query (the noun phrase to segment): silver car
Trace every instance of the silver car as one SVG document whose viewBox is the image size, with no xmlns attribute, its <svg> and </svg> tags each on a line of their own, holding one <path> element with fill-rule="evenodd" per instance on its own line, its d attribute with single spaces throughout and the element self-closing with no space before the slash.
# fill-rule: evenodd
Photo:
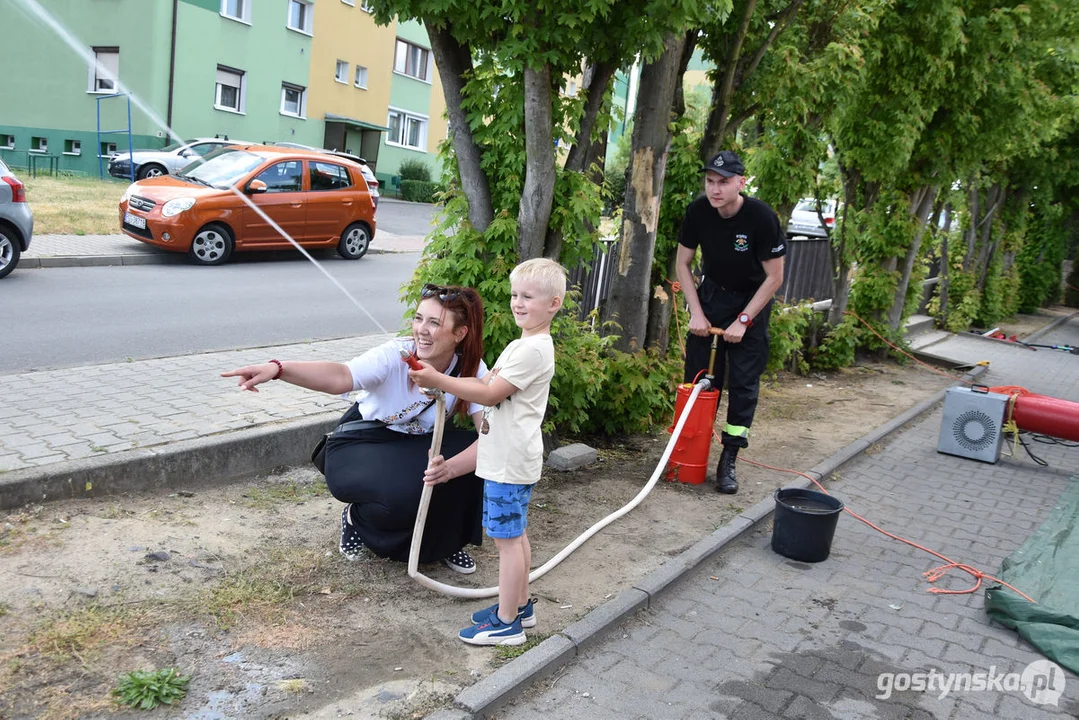
<svg viewBox="0 0 1079 720">
<path fill-rule="evenodd" d="M 24 185 L 15 177 L 4 163 L 0 160 L 0 278 L 7 276 L 17 265 L 22 254 L 29 246 L 33 230 L 33 214 L 27 202 Z"/>
<path fill-rule="evenodd" d="M 818 204 L 816 200 L 812 198 L 801 199 L 793 210 L 786 231 L 788 237 L 802 236 L 813 238 L 825 238 L 829 236 L 829 231 L 834 227 L 836 208 L 836 203 L 833 199 L 824 201 L 820 216 L 817 211 Z M 823 215 L 825 225 L 821 225 L 821 215 Z"/>
<path fill-rule="evenodd" d="M 197 160 L 215 150 L 234 145 L 248 145 L 253 143 L 240 140 L 231 140 L 227 138 L 199 138 L 171 144 L 159 150 L 136 150 L 132 153 L 119 153 L 109 158 L 108 173 L 117 178 L 131 179 L 133 174 L 137 180 L 174 173 L 193 161 Z"/>
</svg>

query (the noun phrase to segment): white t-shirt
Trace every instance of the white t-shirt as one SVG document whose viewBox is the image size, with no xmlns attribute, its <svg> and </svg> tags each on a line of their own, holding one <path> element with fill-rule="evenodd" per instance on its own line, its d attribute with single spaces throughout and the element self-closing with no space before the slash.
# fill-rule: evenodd
<svg viewBox="0 0 1079 720">
<path fill-rule="evenodd" d="M 432 404 L 415 418 L 420 409 L 432 402 L 432 398 L 423 394 L 417 386 L 408 382 L 408 365 L 401 359 L 400 348 L 404 347 L 411 352 L 415 345 L 411 338 L 398 338 L 378 346 L 345 363 L 353 376 L 353 389 L 362 391 L 357 400 L 362 417 L 369 420 L 381 420 L 387 424 L 391 430 L 409 434 L 424 434 L 432 431 L 436 418 L 435 405 Z M 446 393 L 446 413 L 451 413 L 456 401 L 455 396 Z M 476 377 L 482 377 L 487 374 L 487 367 L 481 359 Z M 483 410 L 483 406 L 473 403 L 469 405 L 469 415 Z M 456 355 L 446 373 L 451 372 L 458 362 Z"/>
<path fill-rule="evenodd" d="M 484 410 L 489 429 L 488 434 L 479 436 L 476 474 L 485 479 L 508 484 L 534 484 L 540 479 L 543 461 L 543 447 L 541 429 L 555 367 L 553 342 L 549 333 L 513 340 L 499 356 L 495 368 L 485 379 L 490 383 L 496 375 L 519 389 L 498 405 Z"/>
</svg>

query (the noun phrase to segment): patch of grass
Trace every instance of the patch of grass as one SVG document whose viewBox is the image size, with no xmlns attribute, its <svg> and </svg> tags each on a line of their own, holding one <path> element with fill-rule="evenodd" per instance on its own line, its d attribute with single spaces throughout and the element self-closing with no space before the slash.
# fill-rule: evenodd
<svg viewBox="0 0 1079 720">
<path fill-rule="evenodd" d="M 30 647 L 44 657 L 58 663 L 65 663 L 74 659 L 85 665 L 89 654 L 104 646 L 124 644 L 125 638 L 132 644 L 145 638 L 136 638 L 131 631 L 135 618 L 132 611 L 121 606 L 107 606 L 91 605 L 45 619 L 29 636 Z"/>
<path fill-rule="evenodd" d="M 530 649 L 536 646 L 548 637 L 548 635 L 530 635 L 524 644 L 517 646 L 508 646 L 504 645 L 496 646 L 496 657 L 501 660 L 505 661 L 509 661 L 520 656 Z"/>
<path fill-rule="evenodd" d="M 0 602 L 0 617 L 7 615 L 10 610 L 10 605 L 5 602 Z"/>
<path fill-rule="evenodd" d="M 248 556 L 244 565 L 228 572 L 221 581 L 203 592 L 195 601 L 195 611 L 209 614 L 219 627 L 226 628 L 234 624 L 238 619 L 251 616 L 270 622 L 281 622 L 295 597 L 320 593 L 325 587 L 325 579 L 322 575 L 328 563 L 325 553 L 313 548 L 291 547 L 282 549 L 274 549 Z"/>
<path fill-rule="evenodd" d="M 116 234 L 120 232 L 119 225 L 118 202 L 128 183 L 121 181 L 71 176 L 40 176 L 36 178 L 26 177 L 24 173 L 20 177 L 26 186 L 27 199 L 34 212 L 35 224 L 35 234 L 74 234 L 78 235 L 97 234 Z"/>
<path fill-rule="evenodd" d="M 291 482 L 273 484 L 268 486 L 251 488 L 244 493 L 245 503 L 248 507 L 259 508 L 266 508 L 275 504 L 283 502 L 302 503 L 314 498 L 325 497 L 329 494 L 328 488 L 323 484 L 315 483 L 299 483 Z"/>
<path fill-rule="evenodd" d="M 298 694 L 311 691 L 309 684 L 305 679 L 301 678 L 279 680 L 277 683 L 278 687 L 283 691 L 290 694 Z"/>
<path fill-rule="evenodd" d="M 132 708 L 148 710 L 163 704 L 170 705 L 184 697 L 190 678 L 180 674 L 177 668 L 168 668 L 155 671 L 132 671 L 121 676 L 119 684 L 111 693 L 118 703 Z"/>
</svg>

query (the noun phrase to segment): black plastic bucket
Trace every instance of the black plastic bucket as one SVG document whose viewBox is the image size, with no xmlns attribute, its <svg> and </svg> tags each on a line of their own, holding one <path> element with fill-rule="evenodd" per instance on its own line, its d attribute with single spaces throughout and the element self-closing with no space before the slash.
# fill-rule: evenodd
<svg viewBox="0 0 1079 720">
<path fill-rule="evenodd" d="M 820 562 L 828 558 L 838 518 L 844 507 L 843 503 L 834 497 L 818 491 L 796 488 L 778 489 L 773 496 L 776 503 L 771 546 L 774 551 L 790 559 L 805 562 Z"/>
</svg>

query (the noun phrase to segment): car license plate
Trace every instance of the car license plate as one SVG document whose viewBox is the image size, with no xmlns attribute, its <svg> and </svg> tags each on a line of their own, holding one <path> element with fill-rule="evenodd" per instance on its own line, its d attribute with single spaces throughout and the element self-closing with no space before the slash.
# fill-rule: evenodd
<svg viewBox="0 0 1079 720">
<path fill-rule="evenodd" d="M 142 217 L 133 214 L 129 212 L 125 212 L 124 217 L 124 222 L 134 227 L 141 229 L 146 229 L 146 219 Z"/>
</svg>

